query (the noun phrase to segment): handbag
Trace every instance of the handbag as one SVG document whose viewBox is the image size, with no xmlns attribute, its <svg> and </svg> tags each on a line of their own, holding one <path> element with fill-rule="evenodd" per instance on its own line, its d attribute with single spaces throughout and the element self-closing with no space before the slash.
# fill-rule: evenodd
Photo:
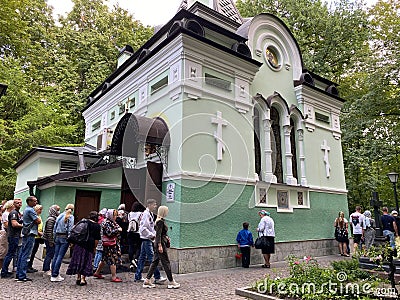
<svg viewBox="0 0 400 300">
<path fill-rule="evenodd" d="M 30 224 L 26 226 L 24 225 L 21 231 L 22 235 L 23 237 L 24 235 L 24 237 L 29 235 L 30 233 L 30 231 L 35 223 L 34 221 L 30 223 Z"/>
<path fill-rule="evenodd" d="M 108 247 L 115 246 L 116 244 L 116 237 L 111 237 L 104 235 L 102 237 L 102 245 L 106 247 Z"/>
<path fill-rule="evenodd" d="M 254 247 L 257 249 L 262 249 L 268 247 L 268 243 L 267 238 L 266 236 L 258 236 L 255 242 Z"/>
</svg>

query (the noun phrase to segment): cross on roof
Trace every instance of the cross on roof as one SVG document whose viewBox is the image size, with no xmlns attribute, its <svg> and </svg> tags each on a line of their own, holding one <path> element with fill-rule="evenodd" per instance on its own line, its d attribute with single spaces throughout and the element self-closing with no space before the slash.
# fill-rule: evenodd
<svg viewBox="0 0 400 300">
<path fill-rule="evenodd" d="M 201 0 L 197 2 L 199 2 L 215 10 L 225 16 L 231 19 L 240 24 L 244 23 L 240 14 L 235 5 L 233 0 Z M 195 0 L 182 0 L 181 5 L 180 3 L 179 9 L 188 9 L 197 1 Z"/>
</svg>

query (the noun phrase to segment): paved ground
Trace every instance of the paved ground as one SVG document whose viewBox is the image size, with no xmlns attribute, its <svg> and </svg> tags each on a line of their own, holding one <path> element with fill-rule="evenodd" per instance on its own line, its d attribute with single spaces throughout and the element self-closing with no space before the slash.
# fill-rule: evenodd
<svg viewBox="0 0 400 300">
<path fill-rule="evenodd" d="M 65 300 L 70 299 L 78 299 L 82 300 L 89 299 L 114 299 L 118 300 L 129 299 L 172 299 L 181 300 L 188 299 L 192 300 L 199 299 L 217 299 L 219 300 L 230 299 L 244 300 L 244 298 L 235 295 L 235 288 L 249 285 L 256 280 L 262 278 L 264 274 L 268 273 L 280 276 L 287 274 L 286 262 L 276 262 L 271 264 L 271 269 L 264 269 L 259 266 L 252 266 L 248 269 L 241 268 L 237 268 L 189 274 L 175 275 L 175 280 L 181 284 L 181 288 L 176 290 L 168 290 L 166 285 L 157 285 L 157 287 L 152 289 L 144 289 L 141 284 L 134 282 L 132 273 L 126 272 L 117 275 L 123 279 L 123 283 L 114 283 L 110 282 L 110 275 L 105 275 L 105 280 L 95 279 L 92 277 L 88 278 L 88 285 L 83 287 L 75 285 L 75 276 L 69 276 L 65 275 L 67 265 L 63 264 L 60 274 L 66 279 L 63 282 L 57 283 L 50 282 L 49 277 L 43 277 L 43 272 L 39 272 L 32 274 L 28 274 L 34 281 L 25 283 L 18 283 L 12 279 L 0 279 L 1 293 L 1 299 L 27 299 L 31 300 L 38 299 L 61 299 Z M 323 265 L 327 265 L 333 260 L 338 260 L 343 259 L 339 256 L 327 256 L 316 259 Z M 40 270 L 41 262 L 37 259 L 33 265 Z"/>
</svg>

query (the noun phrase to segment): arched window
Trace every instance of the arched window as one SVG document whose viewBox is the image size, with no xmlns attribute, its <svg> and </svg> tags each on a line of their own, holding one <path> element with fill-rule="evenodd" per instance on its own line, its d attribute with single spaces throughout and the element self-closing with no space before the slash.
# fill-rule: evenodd
<svg viewBox="0 0 400 300">
<path fill-rule="evenodd" d="M 291 149 L 292 159 L 292 174 L 294 178 L 298 181 L 297 155 L 296 146 L 296 131 L 294 119 L 290 118 L 290 125 L 291 129 L 290 136 Z"/>
<path fill-rule="evenodd" d="M 253 122 L 254 128 L 254 137 L 255 167 L 255 171 L 258 175 L 261 180 L 261 155 L 260 134 L 260 114 L 259 110 L 255 106 L 254 111 L 254 118 Z"/>
<path fill-rule="evenodd" d="M 273 173 L 276 177 L 278 183 L 283 183 L 283 170 L 282 159 L 281 136 L 281 130 L 279 113 L 277 109 L 272 106 L 270 110 L 271 130 L 271 139 L 272 157 L 272 161 Z"/>
</svg>

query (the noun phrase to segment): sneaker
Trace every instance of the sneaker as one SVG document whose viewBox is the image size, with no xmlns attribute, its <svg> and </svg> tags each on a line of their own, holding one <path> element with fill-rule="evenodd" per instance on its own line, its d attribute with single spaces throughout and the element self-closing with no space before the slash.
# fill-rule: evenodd
<svg viewBox="0 0 400 300">
<path fill-rule="evenodd" d="M 52 282 L 60 282 L 64 280 L 64 278 L 59 275 L 56 277 L 51 277 L 50 280 Z"/>
<path fill-rule="evenodd" d="M 161 276 L 159 279 L 155 279 L 154 282 L 154 284 L 163 284 L 163 282 L 164 282 L 168 279 L 166 278 Z"/>
<path fill-rule="evenodd" d="M 154 288 L 155 286 L 152 282 L 151 284 L 151 280 L 148 280 L 146 279 L 143 284 L 143 288 Z"/>
<path fill-rule="evenodd" d="M 11 278 L 12 277 L 12 273 L 10 272 L 5 273 L 7 274 L 1 274 L 1 278 Z"/>
<path fill-rule="evenodd" d="M 20 283 L 28 282 L 32 281 L 32 279 L 25 277 L 27 278 L 19 279 L 16 281 Z"/>
<path fill-rule="evenodd" d="M 178 284 L 174 279 L 172 282 L 171 280 L 168 284 L 167 288 L 170 289 L 178 289 L 180 286 L 179 282 Z"/>
<path fill-rule="evenodd" d="M 137 268 L 137 260 L 135 259 L 134 258 L 131 262 L 132 265 L 136 268 Z"/>
<path fill-rule="evenodd" d="M 51 270 L 47 271 L 44 271 L 43 276 L 43 277 L 50 276 L 51 276 Z"/>
<path fill-rule="evenodd" d="M 136 279 L 135 277 L 134 282 L 144 282 L 145 280 L 146 279 L 142 277 L 141 279 Z"/>
<path fill-rule="evenodd" d="M 27 273 L 33 273 L 38 272 L 38 270 L 34 268 L 28 268 Z"/>
<path fill-rule="evenodd" d="M 135 268 L 133 264 L 132 263 L 129 267 L 130 271 L 133 273 L 135 270 Z"/>
</svg>

